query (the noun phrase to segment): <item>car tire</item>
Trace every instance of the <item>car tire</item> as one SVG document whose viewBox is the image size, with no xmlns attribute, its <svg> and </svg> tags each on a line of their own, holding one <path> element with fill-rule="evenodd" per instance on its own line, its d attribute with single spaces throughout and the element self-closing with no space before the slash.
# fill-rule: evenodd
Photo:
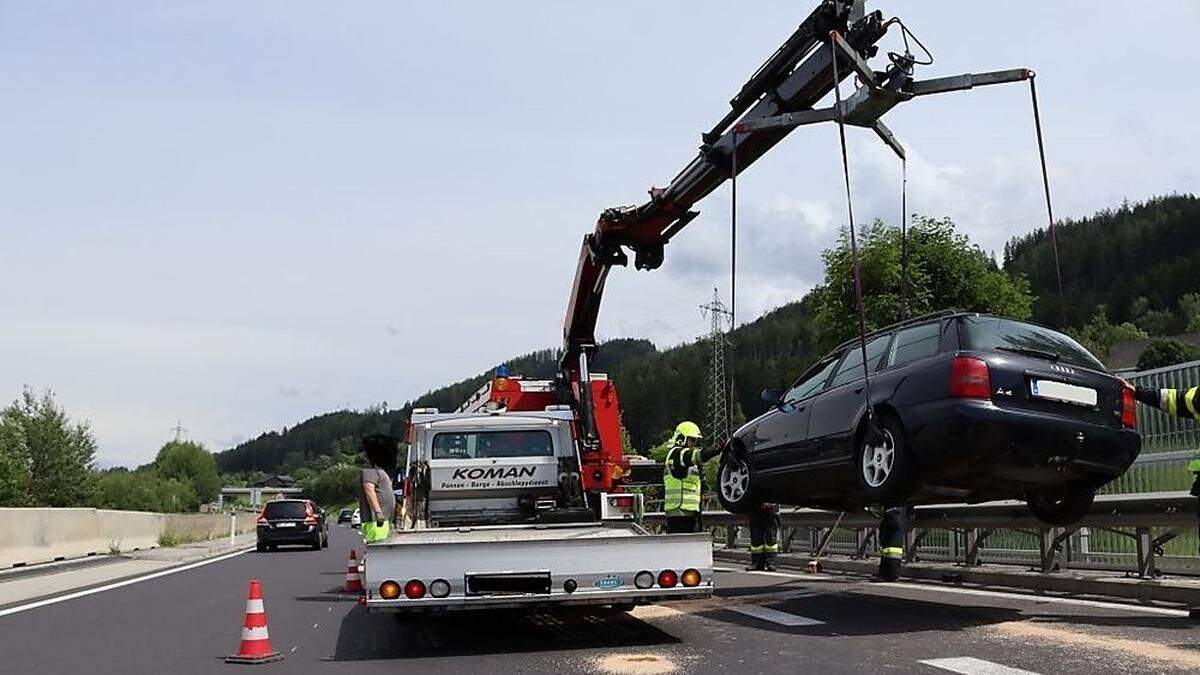
<svg viewBox="0 0 1200 675">
<path fill-rule="evenodd" d="M 858 481 L 870 503 L 889 507 L 903 504 L 913 491 L 917 474 L 915 462 L 902 427 L 895 417 L 888 415 L 879 415 L 875 420 L 882 437 L 878 445 L 872 445 L 871 440 L 865 430 L 856 437 L 853 469 Z"/>
<path fill-rule="evenodd" d="M 744 455 L 727 452 L 723 454 L 717 476 L 717 494 L 722 507 L 730 513 L 745 513 L 750 511 L 758 504 L 754 487 L 754 469 Z"/>
<path fill-rule="evenodd" d="M 328 541 L 328 537 L 327 535 L 322 538 L 321 543 L 321 548 L 328 548 L 329 543 Z"/>
<path fill-rule="evenodd" d="M 267 547 L 265 544 L 261 543 L 257 543 L 256 546 L 256 551 L 260 553 L 262 552 L 266 552 L 267 551 Z"/>
<path fill-rule="evenodd" d="M 1049 525 L 1060 526 L 1070 525 L 1082 520 L 1090 511 L 1096 494 L 1089 485 L 1067 485 L 1061 490 L 1026 495 L 1026 503 L 1035 516 L 1041 521 Z"/>
</svg>

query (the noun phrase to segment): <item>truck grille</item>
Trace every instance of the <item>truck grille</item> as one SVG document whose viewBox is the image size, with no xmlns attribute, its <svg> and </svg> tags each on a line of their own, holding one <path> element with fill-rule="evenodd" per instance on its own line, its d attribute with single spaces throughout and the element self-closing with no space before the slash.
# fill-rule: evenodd
<svg viewBox="0 0 1200 675">
<path fill-rule="evenodd" d="M 551 578 L 549 573 L 517 573 L 513 574 L 475 574 L 466 576 L 466 583 L 467 595 L 479 596 L 484 595 L 512 595 L 549 594 L 551 587 Z"/>
</svg>

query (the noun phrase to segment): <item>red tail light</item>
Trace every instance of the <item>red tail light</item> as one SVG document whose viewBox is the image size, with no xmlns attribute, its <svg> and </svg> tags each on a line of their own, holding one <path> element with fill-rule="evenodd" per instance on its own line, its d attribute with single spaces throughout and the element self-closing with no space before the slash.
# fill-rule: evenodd
<svg viewBox="0 0 1200 675">
<path fill-rule="evenodd" d="M 679 578 L 676 572 L 672 570 L 662 570 L 658 576 L 658 583 L 661 588 L 671 588 L 677 585 Z"/>
<path fill-rule="evenodd" d="M 950 381 L 950 397 L 962 398 L 990 399 L 991 390 L 989 369 L 986 363 L 979 359 L 963 356 L 959 356 L 953 360 Z"/>
<path fill-rule="evenodd" d="M 412 599 L 419 599 L 424 597 L 426 592 L 426 586 L 422 581 L 414 579 L 407 582 L 404 587 L 404 593 L 407 598 Z"/>
<path fill-rule="evenodd" d="M 1122 389 L 1121 423 L 1124 428 L 1136 428 L 1137 423 L 1135 390 L 1131 387 L 1126 385 Z"/>
<path fill-rule="evenodd" d="M 265 515 L 265 508 L 261 511 L 257 518 L 257 524 L 269 524 Z"/>
</svg>

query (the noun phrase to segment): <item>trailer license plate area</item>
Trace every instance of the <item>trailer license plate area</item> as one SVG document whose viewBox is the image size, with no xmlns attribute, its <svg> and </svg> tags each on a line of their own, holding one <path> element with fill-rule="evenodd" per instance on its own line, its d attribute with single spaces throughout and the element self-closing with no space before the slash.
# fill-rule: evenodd
<svg viewBox="0 0 1200 675">
<path fill-rule="evenodd" d="M 1069 403 L 1084 406 L 1096 406 L 1098 401 L 1097 394 L 1095 389 L 1049 380 L 1041 380 L 1034 378 L 1031 382 L 1031 392 L 1034 397 L 1049 400 Z"/>
<path fill-rule="evenodd" d="M 551 580 L 549 573 L 515 573 L 513 574 L 472 574 L 466 576 L 466 583 L 467 595 L 511 595 L 550 594 Z"/>
</svg>

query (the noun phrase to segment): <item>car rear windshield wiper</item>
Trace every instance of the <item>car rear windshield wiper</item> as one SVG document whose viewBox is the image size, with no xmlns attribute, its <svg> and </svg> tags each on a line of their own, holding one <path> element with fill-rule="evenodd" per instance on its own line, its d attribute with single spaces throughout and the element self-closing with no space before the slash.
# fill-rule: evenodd
<svg viewBox="0 0 1200 675">
<path fill-rule="evenodd" d="M 1019 347 L 995 346 L 996 350 L 1026 355 L 1053 361 L 1057 361 L 1061 358 L 1059 354 L 1051 352 L 1029 348 Z"/>
</svg>

